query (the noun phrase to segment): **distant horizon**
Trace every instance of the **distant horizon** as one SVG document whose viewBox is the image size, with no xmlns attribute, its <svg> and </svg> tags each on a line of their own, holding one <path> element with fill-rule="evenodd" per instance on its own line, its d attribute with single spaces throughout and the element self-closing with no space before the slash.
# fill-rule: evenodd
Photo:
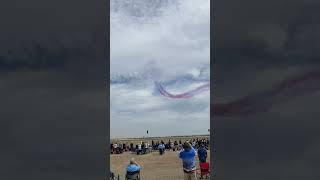
<svg viewBox="0 0 320 180">
<path fill-rule="evenodd" d="M 161 135 L 155 134 L 149 129 L 148 128 L 148 134 L 146 133 L 147 129 L 145 132 L 145 134 L 144 135 L 132 136 L 123 136 L 113 137 L 110 133 L 110 139 L 131 139 L 144 138 L 161 137 L 170 137 L 187 136 L 203 136 L 210 135 L 211 130 L 209 133 L 207 128 L 207 130 L 202 130 L 200 133 L 199 131 L 191 134 L 192 133 L 181 133 L 169 134 Z M 202 132 L 206 132 L 207 133 L 202 133 Z"/>
<path fill-rule="evenodd" d="M 182 137 L 197 136 L 209 136 L 210 138 L 210 133 L 208 134 L 201 134 L 185 135 L 176 135 L 160 136 L 156 136 L 140 137 L 128 137 L 114 138 L 110 138 L 110 140 L 114 140 L 117 139 L 115 140 L 126 139 L 137 139 L 144 138 L 148 139 L 153 138 L 160 138 L 175 137 Z"/>
</svg>

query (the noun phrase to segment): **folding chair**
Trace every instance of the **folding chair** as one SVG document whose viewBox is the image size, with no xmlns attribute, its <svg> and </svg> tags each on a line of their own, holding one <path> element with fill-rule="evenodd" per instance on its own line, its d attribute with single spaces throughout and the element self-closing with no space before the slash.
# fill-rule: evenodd
<svg viewBox="0 0 320 180">
<path fill-rule="evenodd" d="M 200 163 L 200 168 L 196 170 L 198 177 L 199 175 L 199 179 L 210 179 L 210 164 L 207 162 L 203 163 Z"/>
<path fill-rule="evenodd" d="M 133 172 L 127 172 L 126 175 L 126 180 L 140 180 L 140 171 L 137 171 Z"/>
</svg>

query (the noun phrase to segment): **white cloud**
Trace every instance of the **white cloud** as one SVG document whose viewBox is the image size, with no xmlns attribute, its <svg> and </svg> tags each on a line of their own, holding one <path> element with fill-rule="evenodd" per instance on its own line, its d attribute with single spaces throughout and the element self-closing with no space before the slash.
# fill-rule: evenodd
<svg viewBox="0 0 320 180">
<path fill-rule="evenodd" d="M 148 7 L 140 5 L 142 1 L 126 1 L 126 6 L 119 4 L 115 7 L 110 7 L 118 10 L 111 11 L 111 47 L 110 51 L 111 55 L 111 76 L 118 74 L 128 75 L 136 72 L 141 73 L 151 67 L 156 69 L 159 73 L 152 76 L 153 80 L 165 80 L 188 74 L 198 75 L 195 68 L 204 66 L 204 64 L 209 66 L 210 56 L 210 7 L 209 0 L 182 0 L 177 3 L 170 3 L 162 6 L 158 5 L 159 14 L 151 14 L 156 11 L 148 11 Z M 111 137 L 143 136 L 147 128 L 157 136 L 185 134 L 202 134 L 206 133 L 210 123 L 209 110 L 209 93 L 207 92 L 190 99 L 178 100 L 169 99 L 156 94 L 152 79 L 138 79 L 140 80 L 127 84 L 117 84 L 111 85 L 111 107 Z M 190 82 L 190 86 L 176 87 L 172 87 L 169 91 L 176 92 L 183 92 L 192 87 L 196 86 L 195 82 Z M 133 12 L 137 11 L 137 7 L 133 6 L 134 4 L 139 6 L 144 14 L 136 17 Z M 154 73 L 152 69 L 150 73 Z"/>
</svg>

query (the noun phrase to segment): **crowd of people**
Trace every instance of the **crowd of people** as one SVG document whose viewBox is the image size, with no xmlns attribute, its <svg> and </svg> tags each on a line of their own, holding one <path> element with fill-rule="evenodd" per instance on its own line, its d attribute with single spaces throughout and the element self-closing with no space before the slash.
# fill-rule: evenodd
<svg viewBox="0 0 320 180">
<path fill-rule="evenodd" d="M 164 154 L 166 150 L 169 151 L 174 151 L 179 150 L 178 156 L 182 161 L 182 167 L 184 174 L 184 180 L 192 180 L 197 179 L 196 172 L 196 157 L 198 157 L 199 163 L 207 163 L 207 150 L 209 149 L 210 145 L 209 139 L 201 138 L 203 139 L 195 139 L 187 140 L 183 143 L 181 140 L 177 141 L 173 141 L 169 140 L 169 141 L 165 143 L 162 140 L 154 142 L 153 139 L 151 144 L 141 142 L 141 149 L 143 144 L 145 144 L 143 148 L 150 147 L 154 150 L 158 150 L 160 155 Z M 126 170 L 126 179 L 131 180 L 140 180 L 140 176 L 141 166 L 132 158 L 129 163 Z M 127 149 L 129 151 L 135 151 L 140 147 L 138 143 L 135 148 L 132 142 L 129 147 L 124 144 L 122 146 L 123 149 Z M 110 147 L 114 150 L 114 146 Z M 118 148 L 120 146 L 115 146 Z"/>
<path fill-rule="evenodd" d="M 184 142 L 180 141 L 182 140 L 177 141 L 176 139 L 175 141 L 167 140 L 169 141 L 165 143 L 165 142 L 161 140 L 156 142 L 152 141 L 152 147 L 154 150 L 158 150 L 160 146 L 162 149 L 163 147 L 163 145 L 165 150 L 173 150 L 171 151 L 181 150 Z M 201 138 L 203 139 L 197 139 L 187 140 L 191 143 L 192 147 L 198 149 L 201 145 L 202 143 L 208 150 L 209 146 L 209 139 Z"/>
<path fill-rule="evenodd" d="M 111 142 L 110 149 L 111 154 L 120 154 L 127 151 L 134 152 L 136 152 L 138 154 L 146 154 L 151 147 L 151 145 L 147 142 L 142 142 L 141 140 L 141 143 L 135 145 L 132 143 L 129 144 L 129 145 L 125 143 L 112 143 Z"/>
<path fill-rule="evenodd" d="M 128 144 L 124 142 L 123 143 L 115 142 L 110 144 L 110 150 L 111 154 L 120 154 L 127 151 L 134 152 L 138 154 L 142 153 L 144 154 L 146 153 L 148 149 L 163 151 L 161 154 L 166 150 L 173 150 L 171 151 L 181 150 L 184 142 L 182 142 L 181 138 L 179 141 L 177 140 L 174 141 L 169 139 L 166 143 L 162 140 L 156 140 L 158 141 L 151 140 L 151 144 L 148 143 L 150 142 L 145 142 L 141 141 L 141 142 L 137 144 L 133 144 L 133 143 Z M 198 138 L 194 139 L 186 140 L 190 143 L 193 148 L 197 149 L 202 145 L 204 145 L 207 150 L 210 146 L 208 138 Z"/>
</svg>

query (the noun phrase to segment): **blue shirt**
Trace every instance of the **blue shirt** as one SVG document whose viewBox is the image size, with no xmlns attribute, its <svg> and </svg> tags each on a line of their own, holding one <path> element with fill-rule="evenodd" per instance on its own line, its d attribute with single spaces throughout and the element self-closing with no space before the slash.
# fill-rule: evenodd
<svg viewBox="0 0 320 180">
<path fill-rule="evenodd" d="M 160 149 L 164 149 L 166 147 L 162 144 L 161 144 L 157 147 Z"/>
<path fill-rule="evenodd" d="M 190 149 L 192 150 L 186 151 L 184 150 L 180 151 L 179 156 L 180 159 L 181 157 L 183 164 L 183 168 L 186 170 L 191 171 L 189 170 L 194 170 L 195 168 L 195 164 L 196 164 L 195 160 L 196 152 L 194 148 Z"/>
<path fill-rule="evenodd" d="M 198 151 L 199 160 L 203 162 L 206 160 L 206 155 L 207 153 L 205 148 L 200 148 Z"/>
<path fill-rule="evenodd" d="M 135 164 L 129 164 L 127 167 L 127 171 L 129 172 L 133 172 L 140 171 L 140 166 L 139 166 Z"/>
</svg>

